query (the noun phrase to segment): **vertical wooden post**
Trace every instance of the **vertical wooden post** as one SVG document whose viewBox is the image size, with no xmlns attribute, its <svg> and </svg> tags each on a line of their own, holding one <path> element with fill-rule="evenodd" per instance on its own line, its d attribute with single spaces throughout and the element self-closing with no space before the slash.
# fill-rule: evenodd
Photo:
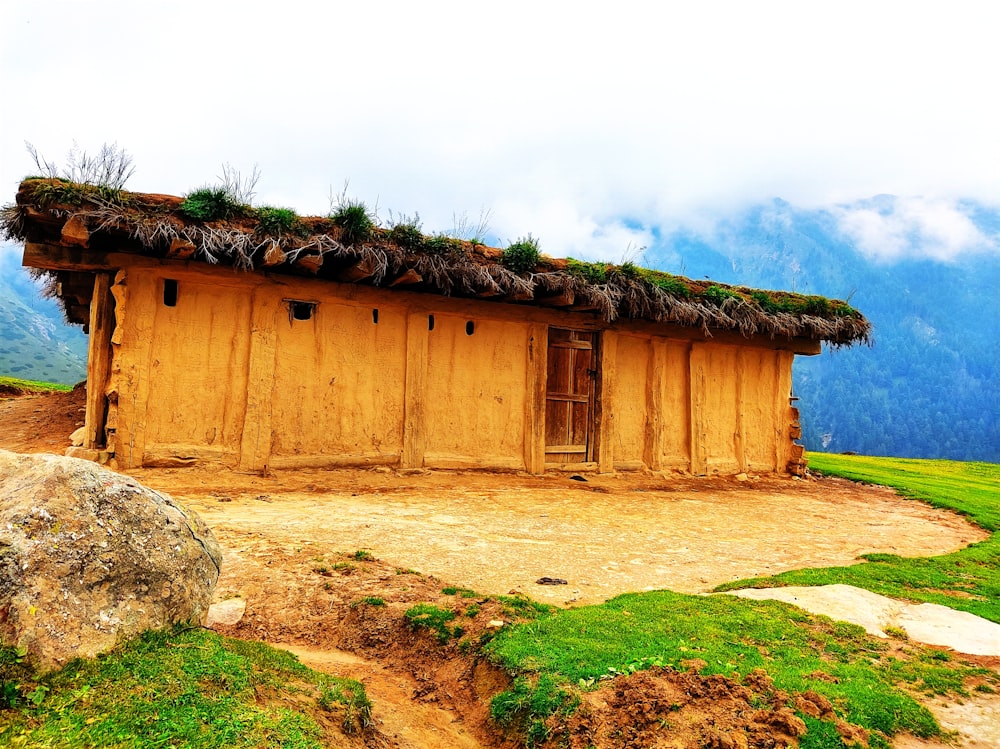
<svg viewBox="0 0 1000 749">
<path fill-rule="evenodd" d="M 404 403 L 403 442 L 400 464 L 402 468 L 423 468 L 426 446 L 426 411 L 425 407 L 428 354 L 428 317 L 426 313 L 410 313 L 407 318 Z"/>
<path fill-rule="evenodd" d="M 647 387 L 646 399 L 647 411 L 647 425 L 644 455 L 646 466 L 651 470 L 662 470 L 663 432 L 666 427 L 663 410 L 663 393 L 664 381 L 667 375 L 667 344 L 664 339 L 652 338 L 648 352 Z"/>
<path fill-rule="evenodd" d="M 525 469 L 529 474 L 544 474 L 545 456 L 545 425 L 548 340 L 548 326 L 544 324 L 529 324 L 527 335 L 526 379 L 524 438 L 524 455 Z"/>
<path fill-rule="evenodd" d="M 276 359 L 277 316 L 279 307 L 276 298 L 268 299 L 266 293 L 259 288 L 253 290 L 251 302 L 250 341 L 245 415 L 241 439 L 239 470 L 247 472 L 265 472 L 270 457 L 272 436 L 271 409 Z"/>
<path fill-rule="evenodd" d="M 735 429 L 733 437 L 734 441 L 733 447 L 735 457 L 741 473 L 747 471 L 746 445 L 744 409 L 752 406 L 744 390 L 747 386 L 749 378 L 748 368 L 751 364 L 751 357 L 755 354 L 743 348 L 739 348 L 736 353 L 735 382 Z M 755 369 L 753 376 L 760 378 L 763 374 L 759 369 Z"/>
<path fill-rule="evenodd" d="M 703 347 L 696 342 L 692 347 L 690 354 L 690 420 L 691 438 L 690 442 L 691 462 L 691 472 L 696 475 L 703 475 L 707 473 L 705 408 L 706 400 L 706 378 Z"/>
<path fill-rule="evenodd" d="M 110 273 L 95 273 L 94 285 L 90 308 L 88 353 L 87 392 L 85 415 L 85 438 L 83 446 L 90 449 L 97 449 L 106 447 L 105 429 L 108 406 L 106 393 L 111 366 L 111 338 L 114 325 L 114 300 L 110 293 L 111 279 Z"/>
<path fill-rule="evenodd" d="M 616 381 L 617 351 L 618 335 L 616 331 L 606 330 L 600 335 L 600 366 L 597 398 L 599 418 L 597 426 L 597 454 L 598 472 L 603 473 L 611 473 L 614 469 L 613 441 L 615 420 L 614 407 L 614 390 Z"/>
</svg>

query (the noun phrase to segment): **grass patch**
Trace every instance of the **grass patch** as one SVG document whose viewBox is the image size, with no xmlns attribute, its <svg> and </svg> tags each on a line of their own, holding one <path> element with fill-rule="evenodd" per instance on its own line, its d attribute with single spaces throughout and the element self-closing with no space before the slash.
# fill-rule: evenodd
<svg viewBox="0 0 1000 749">
<path fill-rule="evenodd" d="M 850 456 L 809 453 L 810 468 L 828 474 L 892 487 L 904 496 L 926 502 L 936 507 L 958 512 L 993 534 L 990 538 L 953 553 L 941 556 L 905 558 L 889 554 L 870 554 L 863 557 L 866 561 L 852 566 L 801 570 L 724 584 L 716 590 L 789 585 L 822 585 L 840 583 L 852 585 L 895 598 L 940 604 L 1000 623 L 1000 511 L 997 487 L 1000 483 L 1000 465 L 985 463 Z"/>
<path fill-rule="evenodd" d="M 373 216 L 365 203 L 359 200 L 351 199 L 341 196 L 338 204 L 330 217 L 335 225 L 341 229 L 341 240 L 348 245 L 357 245 L 370 239 L 375 231 L 376 224 Z"/>
<path fill-rule="evenodd" d="M 327 746 L 330 741 L 319 724 L 328 712 L 338 713 L 345 732 L 356 733 L 371 724 L 370 703 L 360 682 L 320 674 L 303 666 L 290 654 L 259 643 L 227 639 L 202 629 L 147 632 L 109 654 L 93 660 L 78 660 L 35 684 L 22 685 L 22 691 L 45 689 L 37 705 L 25 699 L 14 709 L 0 711 L 0 746 L 99 747 L 131 748 L 165 746 L 191 749 L 233 747 L 288 747 L 299 749 Z"/>
<path fill-rule="evenodd" d="M 436 233 L 431 236 L 424 238 L 421 247 L 424 252 L 434 255 L 460 255 L 463 251 L 463 246 L 461 240 L 446 235 L 441 233 Z"/>
<path fill-rule="evenodd" d="M 206 186 L 195 190 L 187 194 L 178 209 L 181 214 L 189 218 L 200 221 L 214 221 L 249 215 L 254 211 L 248 203 L 239 202 L 226 187 L 210 187 Z"/>
<path fill-rule="evenodd" d="M 463 598 L 482 598 L 482 596 L 475 591 L 470 589 L 451 586 L 441 588 L 441 592 L 446 595 L 457 595 Z"/>
<path fill-rule="evenodd" d="M 300 218 L 293 209 L 268 206 L 262 206 L 256 210 L 258 221 L 258 233 L 279 237 L 283 234 L 294 233 L 301 235 L 307 232 L 303 226 Z"/>
<path fill-rule="evenodd" d="M 390 229 L 388 235 L 390 239 L 401 247 L 413 251 L 419 250 L 423 247 L 424 239 L 418 213 L 412 217 L 406 216 L 400 216 Z"/>
<path fill-rule="evenodd" d="M 512 243 L 502 252 L 500 261 L 503 266 L 514 273 L 522 274 L 534 271 L 541 258 L 538 241 L 530 234 Z"/>
<path fill-rule="evenodd" d="M 615 267 L 606 263 L 582 261 L 572 258 L 568 258 L 567 261 L 566 271 L 571 275 L 584 280 L 591 284 L 598 285 L 604 284 L 608 282 L 609 274 L 609 270 Z"/>
<path fill-rule="evenodd" d="M 901 653 L 890 653 L 887 644 L 854 625 L 811 615 L 781 602 L 693 596 L 663 591 L 619 596 L 599 606 L 536 613 L 535 619 L 500 631 L 484 647 L 486 654 L 516 677 L 512 688 L 494 698 L 492 715 L 501 724 L 518 726 L 530 743 L 543 740 L 544 720 L 552 711 L 573 709 L 572 699 L 552 699 L 552 694 L 597 687 L 602 680 L 655 665 L 684 669 L 694 663 L 701 673 L 743 677 L 759 668 L 767 672 L 777 688 L 790 692 L 813 690 L 829 699 L 840 717 L 872 731 L 872 746 L 888 747 L 888 738 L 904 730 L 924 738 L 941 734 L 941 728 L 911 694 L 967 696 L 971 690 L 993 694 L 1000 684 L 998 675 L 943 652 L 906 642 Z M 798 571 L 721 586 L 726 589 L 758 585 L 847 583 L 899 598 L 937 602 L 1000 622 L 1000 549 L 995 536 L 956 553 L 933 558 L 909 559 L 879 554 L 853 567 Z M 1000 527 L 1000 501 L 996 496 L 1000 467 L 994 464 L 824 455 L 810 455 L 810 466 L 823 472 L 895 487 L 904 495 L 959 512 L 993 533 Z M 801 746 L 818 749 L 843 745 L 832 723 L 809 717 Z"/>
<path fill-rule="evenodd" d="M 456 611 L 441 608 L 432 604 L 422 603 L 412 607 L 405 612 L 404 617 L 409 625 L 415 629 L 426 629 L 435 634 L 439 643 L 444 644 L 455 638 L 461 637 L 464 633 L 464 629 L 460 626 L 450 626 L 449 623 L 457 617 Z"/>
<path fill-rule="evenodd" d="M 526 679 L 495 699 L 495 711 L 510 711 L 506 706 L 512 700 L 523 705 L 519 720 L 530 726 L 547 714 L 531 712 L 532 699 L 520 694 L 534 681 L 547 684 L 591 686 L 605 678 L 658 664 L 684 670 L 694 659 L 704 663 L 700 673 L 745 676 L 758 668 L 766 670 L 778 689 L 799 692 L 811 689 L 829 698 L 842 718 L 889 736 L 906 729 L 924 738 L 941 732 L 929 712 L 897 685 L 902 682 L 929 692 L 963 693 L 963 683 L 970 677 L 998 681 L 994 673 L 959 662 L 915 657 L 904 661 L 888 653 L 887 645 L 857 626 L 810 615 L 794 607 L 778 602 L 687 595 L 663 591 L 619 596 L 601 605 L 565 610 L 499 632 L 484 648 L 491 658 L 513 674 Z"/>
<path fill-rule="evenodd" d="M 28 380 L 5 376 L 0 376 L 0 395 L 3 395 L 5 390 L 17 394 L 21 393 L 25 394 L 55 392 L 66 392 L 72 390 L 72 386 L 54 383 Z"/>
</svg>

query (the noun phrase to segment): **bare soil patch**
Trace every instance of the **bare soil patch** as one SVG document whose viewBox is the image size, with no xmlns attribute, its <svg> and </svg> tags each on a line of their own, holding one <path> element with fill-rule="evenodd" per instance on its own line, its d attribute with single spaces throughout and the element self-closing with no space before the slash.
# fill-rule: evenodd
<svg viewBox="0 0 1000 749">
<path fill-rule="evenodd" d="M 588 475 L 580 482 L 564 474 L 536 476 L 463 472 L 397 472 L 389 469 L 279 472 L 264 477 L 198 468 L 133 470 L 142 483 L 170 493 L 202 515 L 224 547 L 224 563 L 216 598 L 239 596 L 247 601 L 246 616 L 225 633 L 294 647 L 308 664 L 361 679 L 376 701 L 375 715 L 384 739 L 396 747 L 472 747 L 510 744 L 488 724 L 488 697 L 506 686 L 506 677 L 487 664 L 406 625 L 403 613 L 417 601 L 466 610 L 457 621 L 472 639 L 513 616 L 485 595 L 517 592 L 560 606 L 597 602 L 622 592 L 664 588 L 700 593 L 734 579 L 804 567 L 850 564 L 863 552 L 887 552 L 906 556 L 943 554 L 984 538 L 986 533 L 955 515 L 899 498 L 893 491 L 836 480 L 697 478 L 680 475 Z M 763 685 L 711 684 L 693 674 L 636 674 L 593 693 L 576 723 L 551 726 L 559 733 L 603 741 L 604 731 L 643 726 L 642 720 L 714 721 L 720 732 L 715 745 L 727 746 L 727 733 L 773 719 L 737 705 L 746 688 L 757 705 Z M 0 399 L 0 447 L 23 452 L 64 452 L 70 433 L 82 422 L 83 392 Z M 694 698 L 691 685 L 683 709 L 648 707 L 648 695 L 668 695 L 693 677 L 708 696 L 720 688 L 737 701 Z M 480 599 L 444 594 L 444 585 L 456 585 L 485 594 Z M 537 585 L 541 577 L 565 578 L 567 585 Z M 691 746 L 705 739 L 690 727 Z M 355 558 L 358 550 L 369 552 L 373 560 Z"/>
</svg>

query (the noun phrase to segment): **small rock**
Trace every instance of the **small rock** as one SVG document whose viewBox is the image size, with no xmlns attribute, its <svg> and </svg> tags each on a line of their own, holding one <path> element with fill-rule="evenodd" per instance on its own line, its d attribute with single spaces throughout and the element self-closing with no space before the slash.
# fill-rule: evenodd
<svg viewBox="0 0 1000 749">
<path fill-rule="evenodd" d="M 81 447 L 84 442 L 86 434 L 86 430 L 84 426 L 81 426 L 74 431 L 70 436 L 70 442 L 73 447 Z"/>
<path fill-rule="evenodd" d="M 64 456 L 72 458 L 77 458 L 97 463 L 99 459 L 99 451 L 93 449 L 89 449 L 81 447 L 70 447 L 65 450 Z"/>
<path fill-rule="evenodd" d="M 536 580 L 536 584 L 543 585 L 564 585 L 568 584 L 567 580 L 559 578 L 546 577 L 542 577 Z"/>
<path fill-rule="evenodd" d="M 232 598 L 213 604 L 209 607 L 205 626 L 210 629 L 214 629 L 217 625 L 232 626 L 236 624 L 243 618 L 246 608 L 246 601 L 240 598 Z"/>
<path fill-rule="evenodd" d="M 502 620 L 492 620 L 487 623 L 487 627 L 494 628 L 502 628 L 506 623 Z"/>
<path fill-rule="evenodd" d="M 750 480 L 748 475 L 744 471 L 735 476 L 735 480 L 742 482 L 746 482 Z"/>
</svg>

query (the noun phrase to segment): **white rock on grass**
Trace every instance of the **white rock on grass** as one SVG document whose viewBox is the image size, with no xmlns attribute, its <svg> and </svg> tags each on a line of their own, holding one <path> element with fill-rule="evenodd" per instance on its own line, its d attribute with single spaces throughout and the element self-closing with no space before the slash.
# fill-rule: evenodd
<svg viewBox="0 0 1000 749">
<path fill-rule="evenodd" d="M 886 627 L 894 627 L 905 631 L 910 639 L 922 643 L 950 648 L 958 652 L 974 655 L 1000 655 L 1000 625 L 969 613 L 934 604 L 911 604 L 848 585 L 836 584 L 824 586 L 798 586 L 730 591 L 733 595 L 758 600 L 778 600 L 793 604 L 812 613 L 826 615 L 833 619 L 857 624 L 875 636 L 886 637 Z"/>
<path fill-rule="evenodd" d="M 27 647 L 29 661 L 41 672 L 57 669 L 76 657 L 91 657 L 108 650 L 121 640 L 150 629 L 186 621 L 204 622 L 221 565 L 221 551 L 210 530 L 199 518 L 166 495 L 147 488 L 132 479 L 83 460 L 46 455 L 20 455 L 0 450 L 0 644 Z"/>
</svg>

